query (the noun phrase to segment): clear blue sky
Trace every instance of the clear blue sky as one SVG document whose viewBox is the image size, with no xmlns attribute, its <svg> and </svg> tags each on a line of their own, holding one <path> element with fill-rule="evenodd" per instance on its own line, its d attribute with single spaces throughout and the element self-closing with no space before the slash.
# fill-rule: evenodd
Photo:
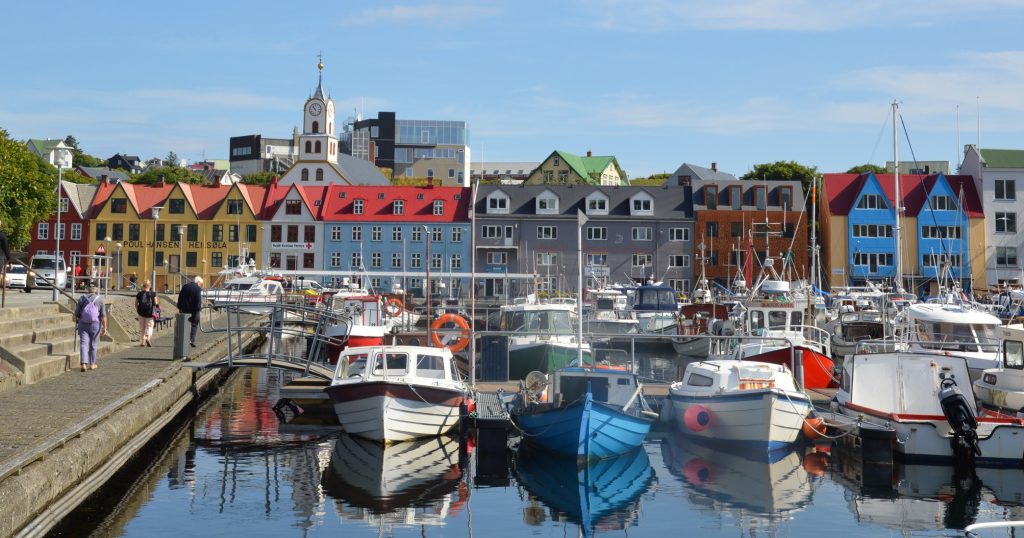
<svg viewBox="0 0 1024 538">
<path fill-rule="evenodd" d="M 852 165 L 891 159 L 891 130 L 885 126 L 891 100 L 899 99 L 917 159 L 957 161 L 956 108 L 959 104 L 961 144 L 975 143 L 980 109 L 982 147 L 1024 149 L 1024 1 L 876 0 L 746 0 L 728 1 L 606 0 L 403 2 L 353 0 L 341 2 L 183 2 L 14 2 L 5 6 L 0 41 L 4 47 L 0 85 L 0 126 L 17 138 L 57 138 L 73 133 L 87 152 L 106 158 L 119 151 L 147 158 L 174 151 L 186 159 L 228 158 L 228 138 L 234 135 L 288 136 L 301 119 L 302 103 L 316 83 L 316 54 L 324 52 L 324 79 L 343 117 L 359 106 L 365 118 L 387 109 L 406 119 L 468 120 L 474 161 L 538 161 L 554 149 L 615 155 L 632 177 L 673 170 L 684 161 L 741 174 L 762 161 L 795 160 L 827 172 L 844 171 Z M 911 156 L 904 140 L 900 160 Z"/>
</svg>

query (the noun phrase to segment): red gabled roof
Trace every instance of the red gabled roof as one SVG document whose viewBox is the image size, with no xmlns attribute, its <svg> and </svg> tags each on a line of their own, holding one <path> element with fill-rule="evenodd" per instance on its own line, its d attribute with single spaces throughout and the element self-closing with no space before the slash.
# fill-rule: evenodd
<svg viewBox="0 0 1024 538">
<path fill-rule="evenodd" d="M 97 191 L 91 203 L 88 213 L 88 218 L 92 219 L 96 217 L 102 207 L 115 189 L 117 185 L 117 183 L 99 182 Z"/>
<path fill-rule="evenodd" d="M 276 213 L 279 207 L 279 203 L 286 197 L 291 188 L 291 185 L 280 185 L 275 182 L 268 186 L 266 194 L 261 206 L 259 216 L 260 220 L 272 220 Z"/>
<path fill-rule="evenodd" d="M 824 182 L 829 210 L 832 215 L 848 215 L 868 179 L 869 174 L 824 174 Z M 925 201 L 937 182 L 939 175 L 900 174 L 900 184 L 905 216 L 917 216 L 924 206 Z M 965 214 L 970 218 L 982 218 L 983 214 L 980 200 L 971 175 L 944 175 L 945 179 L 955 193 L 963 192 Z M 893 174 L 874 174 L 891 205 L 895 203 L 895 183 Z"/>
<path fill-rule="evenodd" d="M 471 204 L 471 188 L 462 187 L 362 186 L 334 184 L 329 187 L 321 214 L 321 221 L 391 221 L 404 220 L 428 222 L 465 222 L 469 220 L 469 212 Z M 444 211 L 442 215 L 433 215 L 433 204 L 435 200 L 444 200 Z M 394 215 L 393 204 L 395 200 L 404 200 L 404 210 L 402 215 Z M 363 213 L 358 215 L 353 213 L 353 202 L 358 199 L 364 200 Z"/>
<path fill-rule="evenodd" d="M 232 187 L 231 185 L 206 185 L 180 184 L 182 190 L 197 216 L 200 220 L 208 220 L 214 217 L 218 209 L 225 199 Z"/>
<path fill-rule="evenodd" d="M 294 185 L 300 196 L 314 220 L 320 220 L 323 212 L 323 207 L 325 203 L 324 197 L 328 189 L 328 186 L 314 186 Z M 319 205 L 315 202 L 320 201 Z"/>
<path fill-rule="evenodd" d="M 128 195 L 129 199 L 133 204 L 140 218 L 152 218 L 151 211 L 152 207 L 159 206 L 163 206 L 165 201 L 174 187 L 173 183 L 161 185 L 126 184 L 122 182 Z"/>
<path fill-rule="evenodd" d="M 267 194 L 268 187 L 261 185 L 254 185 L 239 183 L 234 184 L 239 190 L 242 197 L 248 205 L 251 212 L 258 218 L 261 216 L 263 209 L 263 204 Z"/>
</svg>

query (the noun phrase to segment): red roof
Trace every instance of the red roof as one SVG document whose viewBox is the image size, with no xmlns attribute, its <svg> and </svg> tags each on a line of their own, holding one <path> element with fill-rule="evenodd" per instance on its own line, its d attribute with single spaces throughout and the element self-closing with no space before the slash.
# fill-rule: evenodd
<svg viewBox="0 0 1024 538">
<path fill-rule="evenodd" d="M 91 203 L 89 214 L 89 218 L 95 218 L 104 204 L 113 192 L 117 185 L 116 183 L 106 182 L 100 182 L 97 184 L 98 189 Z"/>
<path fill-rule="evenodd" d="M 824 174 L 824 188 L 828 201 L 829 212 L 833 215 L 848 215 L 855 201 L 868 180 L 869 174 Z M 920 213 L 928 196 L 938 180 L 939 175 L 900 174 L 900 183 L 905 215 L 915 217 Z M 954 193 L 963 192 L 965 214 L 970 218 L 984 218 L 981 201 L 974 184 L 973 176 L 968 175 L 944 175 L 945 179 Z M 874 174 L 892 206 L 895 200 L 895 183 L 893 174 Z"/>
<path fill-rule="evenodd" d="M 219 185 L 213 186 L 189 184 L 181 183 L 180 186 L 184 195 L 189 202 L 199 219 L 204 220 L 208 220 L 214 217 L 218 209 L 230 191 L 232 187 L 231 185 Z"/>
<path fill-rule="evenodd" d="M 465 222 L 469 220 L 469 212 L 471 204 L 471 189 L 465 187 L 365 186 L 332 184 L 329 188 L 320 218 L 325 221 L 388 221 L 405 220 L 423 222 Z M 443 214 L 435 216 L 432 205 L 437 199 L 444 202 Z M 353 204 L 354 200 L 363 200 L 363 213 L 358 215 L 353 213 Z M 397 200 L 402 200 L 404 204 L 402 215 L 395 215 L 393 203 Z"/>
<path fill-rule="evenodd" d="M 262 215 L 264 201 L 267 195 L 268 187 L 261 185 L 254 185 L 239 183 L 235 183 L 240 192 L 243 199 L 245 200 L 254 216 L 258 218 Z"/>
</svg>

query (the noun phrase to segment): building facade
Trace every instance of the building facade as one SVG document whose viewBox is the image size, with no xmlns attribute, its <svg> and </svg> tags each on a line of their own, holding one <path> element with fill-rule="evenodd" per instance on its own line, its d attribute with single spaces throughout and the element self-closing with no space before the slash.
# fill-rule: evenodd
<svg viewBox="0 0 1024 538">
<path fill-rule="evenodd" d="M 985 224 L 984 233 L 987 245 L 984 259 L 986 282 L 989 287 L 1006 286 L 1018 286 L 1024 283 L 1021 272 L 1021 261 L 1019 257 L 1024 251 L 1024 242 L 1018 226 L 1018 216 L 1024 214 L 1024 195 L 1017 195 L 1017 185 L 1024 187 L 1024 150 L 1007 150 L 978 148 L 974 145 L 967 145 L 965 149 L 960 173 L 972 176 L 976 187 L 981 193 Z"/>
<path fill-rule="evenodd" d="M 89 225 L 93 201 L 99 189 L 97 184 L 79 184 L 62 180 L 60 202 L 61 222 L 58 228 L 56 220 L 56 213 L 52 214 L 47 220 L 36 223 L 28 245 L 26 249 L 29 255 L 56 253 L 56 237 L 60 237 L 60 254 L 64 259 L 67 267 L 77 266 L 79 255 L 90 253 L 90 232 Z"/>
<path fill-rule="evenodd" d="M 394 178 L 411 177 L 432 179 L 445 186 L 469 186 L 471 154 L 470 147 L 470 131 L 467 123 L 463 121 L 396 119 L 395 112 L 379 112 L 376 118 L 358 119 L 348 126 L 343 136 L 349 138 L 344 142 L 350 149 L 353 156 L 370 162 L 381 168 L 392 169 Z"/>
<path fill-rule="evenodd" d="M 584 157 L 567 152 L 555 150 L 532 171 L 524 183 L 531 185 L 570 185 L 619 186 L 628 186 L 628 179 L 614 156 L 593 156 L 589 150 Z"/>
<path fill-rule="evenodd" d="M 471 164 L 470 171 L 472 183 L 480 181 L 486 182 L 505 183 L 520 183 L 526 180 L 534 169 L 538 167 L 540 163 L 536 162 L 476 162 Z"/>
<path fill-rule="evenodd" d="M 263 240 L 262 251 L 266 253 L 266 258 L 261 259 L 261 266 L 295 276 L 306 276 L 301 273 L 319 271 L 323 265 L 324 246 L 323 239 L 323 227 L 320 216 L 328 186 L 288 185 L 275 183 L 269 186 L 262 213 Z"/>
</svg>

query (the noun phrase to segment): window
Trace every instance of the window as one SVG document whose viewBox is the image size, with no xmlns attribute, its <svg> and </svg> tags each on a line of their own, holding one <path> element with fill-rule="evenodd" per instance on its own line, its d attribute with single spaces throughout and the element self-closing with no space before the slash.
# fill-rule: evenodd
<svg viewBox="0 0 1024 538">
<path fill-rule="evenodd" d="M 393 214 L 398 215 L 404 215 L 404 200 L 394 200 L 392 206 L 393 204 Z"/>
<path fill-rule="evenodd" d="M 537 239 L 557 239 L 557 228 L 553 226 L 537 226 Z"/>
<path fill-rule="evenodd" d="M 449 269 L 454 270 L 461 269 L 462 267 L 461 254 L 452 254 L 450 260 L 450 264 Z"/>
<path fill-rule="evenodd" d="M 323 181 L 324 177 L 323 169 L 321 168 L 317 168 L 315 174 L 315 180 L 318 181 Z M 319 146 L 319 141 L 318 144 Z"/>
<path fill-rule="evenodd" d="M 423 229 L 417 226 L 412 228 L 411 233 L 411 240 L 414 242 L 421 242 L 423 239 Z"/>
<path fill-rule="evenodd" d="M 508 199 L 504 197 L 498 196 L 493 196 L 488 198 L 488 213 L 498 213 L 507 212 L 508 208 Z"/>
<path fill-rule="evenodd" d="M 398 242 L 402 241 L 402 228 L 398 226 L 393 226 L 391 230 L 392 232 L 392 241 Z"/>
<path fill-rule="evenodd" d="M 71 240 L 80 240 L 82 236 L 82 223 L 71 223 Z"/>
<path fill-rule="evenodd" d="M 443 241 L 443 229 L 440 227 L 433 227 L 431 230 L 431 240 L 434 242 L 439 242 Z"/>
<path fill-rule="evenodd" d="M 461 227 L 453 227 L 451 230 L 451 239 L 453 243 L 457 243 L 462 242 L 463 230 Z"/>
<path fill-rule="evenodd" d="M 779 205 L 783 210 L 787 211 L 792 210 L 792 187 L 781 187 L 778 192 L 779 198 Z"/>
<path fill-rule="evenodd" d="M 556 156 L 556 157 L 553 158 L 552 165 L 555 166 L 560 166 L 560 158 Z"/>
<path fill-rule="evenodd" d="M 316 232 L 315 234 L 316 229 L 315 225 L 306 225 L 304 228 L 304 242 L 309 243 L 314 243 L 316 240 Z"/>
<path fill-rule="evenodd" d="M 684 264 L 684 258 L 687 258 L 687 256 L 681 255 L 670 255 L 669 258 L 669 267 L 687 267 L 689 263 Z"/>
<path fill-rule="evenodd" d="M 743 237 L 743 222 L 730 222 L 730 232 L 732 237 Z"/>
<path fill-rule="evenodd" d="M 392 255 L 391 268 L 402 268 L 402 253 L 393 253 Z"/>
<path fill-rule="evenodd" d="M 229 234 L 228 240 L 231 242 L 238 242 L 238 231 L 239 233 L 238 225 L 228 225 L 228 236 Z"/>
<path fill-rule="evenodd" d="M 169 201 L 168 210 L 170 214 L 185 214 L 185 199 L 173 199 Z"/>
<path fill-rule="evenodd" d="M 651 254 L 632 254 L 632 263 L 633 267 L 649 267 L 653 265 L 653 258 Z"/>
<path fill-rule="evenodd" d="M 422 255 L 419 253 L 412 253 L 410 259 L 410 268 L 417 269 L 422 268 Z"/>
<path fill-rule="evenodd" d="M 959 255 L 924 254 L 922 264 L 928 267 L 938 267 L 941 263 L 946 262 L 950 263 L 953 267 L 959 267 L 961 264 L 961 257 Z"/>
<path fill-rule="evenodd" d="M 995 231 L 998 233 L 1007 233 L 1016 234 L 1016 213 L 1000 212 L 995 212 Z"/>
<path fill-rule="evenodd" d="M 1015 180 L 1011 179 L 999 179 L 994 181 L 995 195 L 995 200 L 1016 200 L 1015 189 Z"/>
<path fill-rule="evenodd" d="M 127 198 L 115 198 L 111 200 L 111 212 L 117 214 L 125 214 L 127 209 Z"/>
<path fill-rule="evenodd" d="M 342 226 L 333 225 L 331 229 L 331 241 L 340 241 L 342 237 Z"/>
<path fill-rule="evenodd" d="M 131 267 L 137 267 L 139 264 L 139 251 L 128 251 L 127 256 L 127 265 Z"/>
<path fill-rule="evenodd" d="M 607 266 L 607 254 L 587 254 L 586 264 L 590 266 L 601 267 Z"/>
<path fill-rule="evenodd" d="M 352 252 L 350 260 L 350 269 L 363 269 L 362 260 L 362 254 L 358 252 Z"/>
<path fill-rule="evenodd" d="M 305 168 L 304 167 L 301 171 L 301 178 L 300 176 L 301 181 L 308 181 L 309 179 L 309 170 Z M 309 150 L 309 142 L 307 142 L 307 153 Z"/>
<path fill-rule="evenodd" d="M 874 238 L 881 237 L 893 237 L 893 227 L 888 225 L 862 224 L 854 224 L 852 227 L 853 237 L 870 237 Z M 932 227 L 924 226 L 922 230 L 923 237 L 928 237 L 925 230 Z"/>
<path fill-rule="evenodd" d="M 996 247 L 996 266 L 1007 266 L 1016 267 L 1018 263 L 1017 260 L 1017 247 Z"/>
<path fill-rule="evenodd" d="M 330 259 L 330 263 L 331 267 L 341 267 L 341 253 L 337 252 L 333 252 L 335 253 L 331 253 Z"/>
<path fill-rule="evenodd" d="M 554 252 L 536 252 L 535 257 L 536 265 L 541 266 L 557 266 L 558 264 L 557 260 L 558 254 Z"/>
<path fill-rule="evenodd" d="M 382 241 L 382 226 L 376 225 L 371 227 L 371 241 Z"/>
<path fill-rule="evenodd" d="M 706 237 L 718 237 L 718 222 L 706 222 Z"/>
<path fill-rule="evenodd" d="M 362 226 L 353 226 L 352 231 L 351 238 L 352 236 L 352 241 L 362 241 Z"/>
<path fill-rule="evenodd" d="M 766 209 L 766 189 L 762 186 L 754 186 L 755 203 L 756 209 L 761 210 Z"/>
<path fill-rule="evenodd" d="M 481 238 L 501 238 L 501 227 L 493 225 L 483 225 L 481 228 Z"/>
<path fill-rule="evenodd" d="M 197 267 L 198 263 L 198 257 L 196 252 L 185 252 L 185 263 L 186 267 L 193 268 Z"/>
<path fill-rule="evenodd" d="M 854 265 L 859 266 L 866 266 L 872 272 L 878 271 L 880 267 L 893 267 L 894 256 L 890 253 L 869 253 L 859 252 L 854 255 Z"/>
<path fill-rule="evenodd" d="M 188 224 L 187 227 L 187 240 L 193 242 L 198 241 L 198 224 Z"/>
<path fill-rule="evenodd" d="M 223 225 L 219 224 L 214 224 L 212 227 L 212 240 L 216 242 L 220 242 L 224 241 L 224 230 Z"/>
<path fill-rule="evenodd" d="M 731 208 L 735 210 L 740 210 L 742 207 L 742 190 L 740 186 L 729 186 L 729 195 Z"/>
<path fill-rule="evenodd" d="M 107 234 L 107 223 L 96 223 L 96 233 L 95 237 L 100 238 L 105 238 Z M 158 240 L 161 241 L 163 240 L 161 236 L 158 235 Z M 39 239 L 44 239 L 43 237 Z"/>
<path fill-rule="evenodd" d="M 270 266 L 273 268 L 281 268 L 281 253 L 271 252 L 269 259 Z"/>
<path fill-rule="evenodd" d="M 607 227 L 587 227 L 587 240 L 607 240 Z"/>
<path fill-rule="evenodd" d="M 282 227 L 279 225 L 273 225 L 271 228 L 271 241 L 277 243 L 282 242 Z"/>
<path fill-rule="evenodd" d="M 116 223 L 112 225 L 112 232 L 111 236 L 114 241 L 119 241 L 123 240 L 123 224 Z"/>
<path fill-rule="evenodd" d="M 507 262 L 507 253 L 503 252 L 488 252 L 486 258 L 486 263 L 490 265 L 505 265 Z"/>
<path fill-rule="evenodd" d="M 298 243 L 298 225 L 288 225 L 286 233 L 287 235 L 287 241 L 290 243 Z"/>
<path fill-rule="evenodd" d="M 689 293 L 690 289 L 690 283 L 688 279 L 668 279 L 667 282 L 668 285 L 678 292 L 685 293 Z"/>
<path fill-rule="evenodd" d="M 235 199 L 233 200 L 227 200 L 227 214 L 232 215 L 242 215 L 242 201 Z"/>
<path fill-rule="evenodd" d="M 545 196 L 537 199 L 537 212 L 550 213 L 557 212 L 558 208 L 558 199 L 554 197 L 549 196 Z"/>
<path fill-rule="evenodd" d="M 859 200 L 856 207 L 859 209 L 888 209 L 888 205 L 882 196 L 877 194 L 865 194 Z"/>
<path fill-rule="evenodd" d="M 632 239 L 635 241 L 650 241 L 652 238 L 652 227 L 632 227 Z"/>
<path fill-rule="evenodd" d="M 246 225 L 246 241 L 251 242 L 257 242 L 257 226 L 254 224 Z"/>
<path fill-rule="evenodd" d="M 603 198 L 592 198 L 587 201 L 587 212 L 590 213 L 600 212 L 603 213 L 608 211 L 608 201 Z"/>
<path fill-rule="evenodd" d="M 444 200 L 435 200 L 433 203 L 433 215 L 444 215 Z"/>
<path fill-rule="evenodd" d="M 130 223 L 128 226 L 128 241 L 141 241 L 141 224 L 137 223 Z M 63 239 L 63 230 L 62 228 L 61 233 L 61 239 Z M 63 228 L 64 224 L 62 222 L 61 227 Z"/>
<path fill-rule="evenodd" d="M 685 241 L 689 240 L 688 229 L 684 228 L 669 228 L 669 241 Z"/>
<path fill-rule="evenodd" d="M 58 232 L 58 238 L 61 240 L 65 240 L 65 232 L 66 224 L 64 223 L 60 223 L 59 227 L 57 228 Z"/>
<path fill-rule="evenodd" d="M 951 196 L 945 195 L 940 196 L 936 196 L 931 199 L 931 208 L 934 210 L 942 210 L 955 211 L 957 208 L 955 200 Z"/>
<path fill-rule="evenodd" d="M 311 269 L 315 268 L 315 254 L 307 252 L 308 253 L 303 253 L 303 269 Z"/>
<path fill-rule="evenodd" d="M 711 377 L 692 372 L 687 379 L 687 385 L 693 386 L 704 387 L 711 387 L 714 383 L 714 379 Z"/>
<path fill-rule="evenodd" d="M 559 183 L 564 184 L 566 184 L 568 180 L 568 176 L 569 174 L 568 170 L 559 170 L 558 173 L 558 177 Z"/>
<path fill-rule="evenodd" d="M 947 238 L 960 239 L 962 234 L 962 228 L 955 226 L 922 226 L 921 233 L 921 238 Z"/>
<path fill-rule="evenodd" d="M 363 214 L 364 204 L 364 200 L 355 200 L 353 203 L 353 213 L 358 215 L 359 214 Z"/>
<path fill-rule="evenodd" d="M 38 223 L 37 236 L 38 240 L 47 240 L 49 237 L 49 224 L 45 222 Z M 99 237 L 104 237 L 103 235 Z"/>
<path fill-rule="evenodd" d="M 371 255 L 371 268 L 381 268 L 382 264 L 382 254 L 379 252 L 372 252 Z"/>
<path fill-rule="evenodd" d="M 639 213 L 650 213 L 652 210 L 652 200 L 648 199 L 636 198 L 632 200 L 632 213 L 636 214 Z"/>
<path fill-rule="evenodd" d="M 301 200 L 286 200 L 285 203 L 286 215 L 301 215 Z"/>
<path fill-rule="evenodd" d="M 717 209 L 718 201 L 718 190 L 716 186 L 704 186 L 704 197 L 705 207 L 710 210 L 714 210 Z"/>
<path fill-rule="evenodd" d="M 431 253 L 431 268 L 434 269 L 438 269 L 438 270 L 442 269 L 443 258 L 443 254 L 439 253 Z"/>
</svg>

